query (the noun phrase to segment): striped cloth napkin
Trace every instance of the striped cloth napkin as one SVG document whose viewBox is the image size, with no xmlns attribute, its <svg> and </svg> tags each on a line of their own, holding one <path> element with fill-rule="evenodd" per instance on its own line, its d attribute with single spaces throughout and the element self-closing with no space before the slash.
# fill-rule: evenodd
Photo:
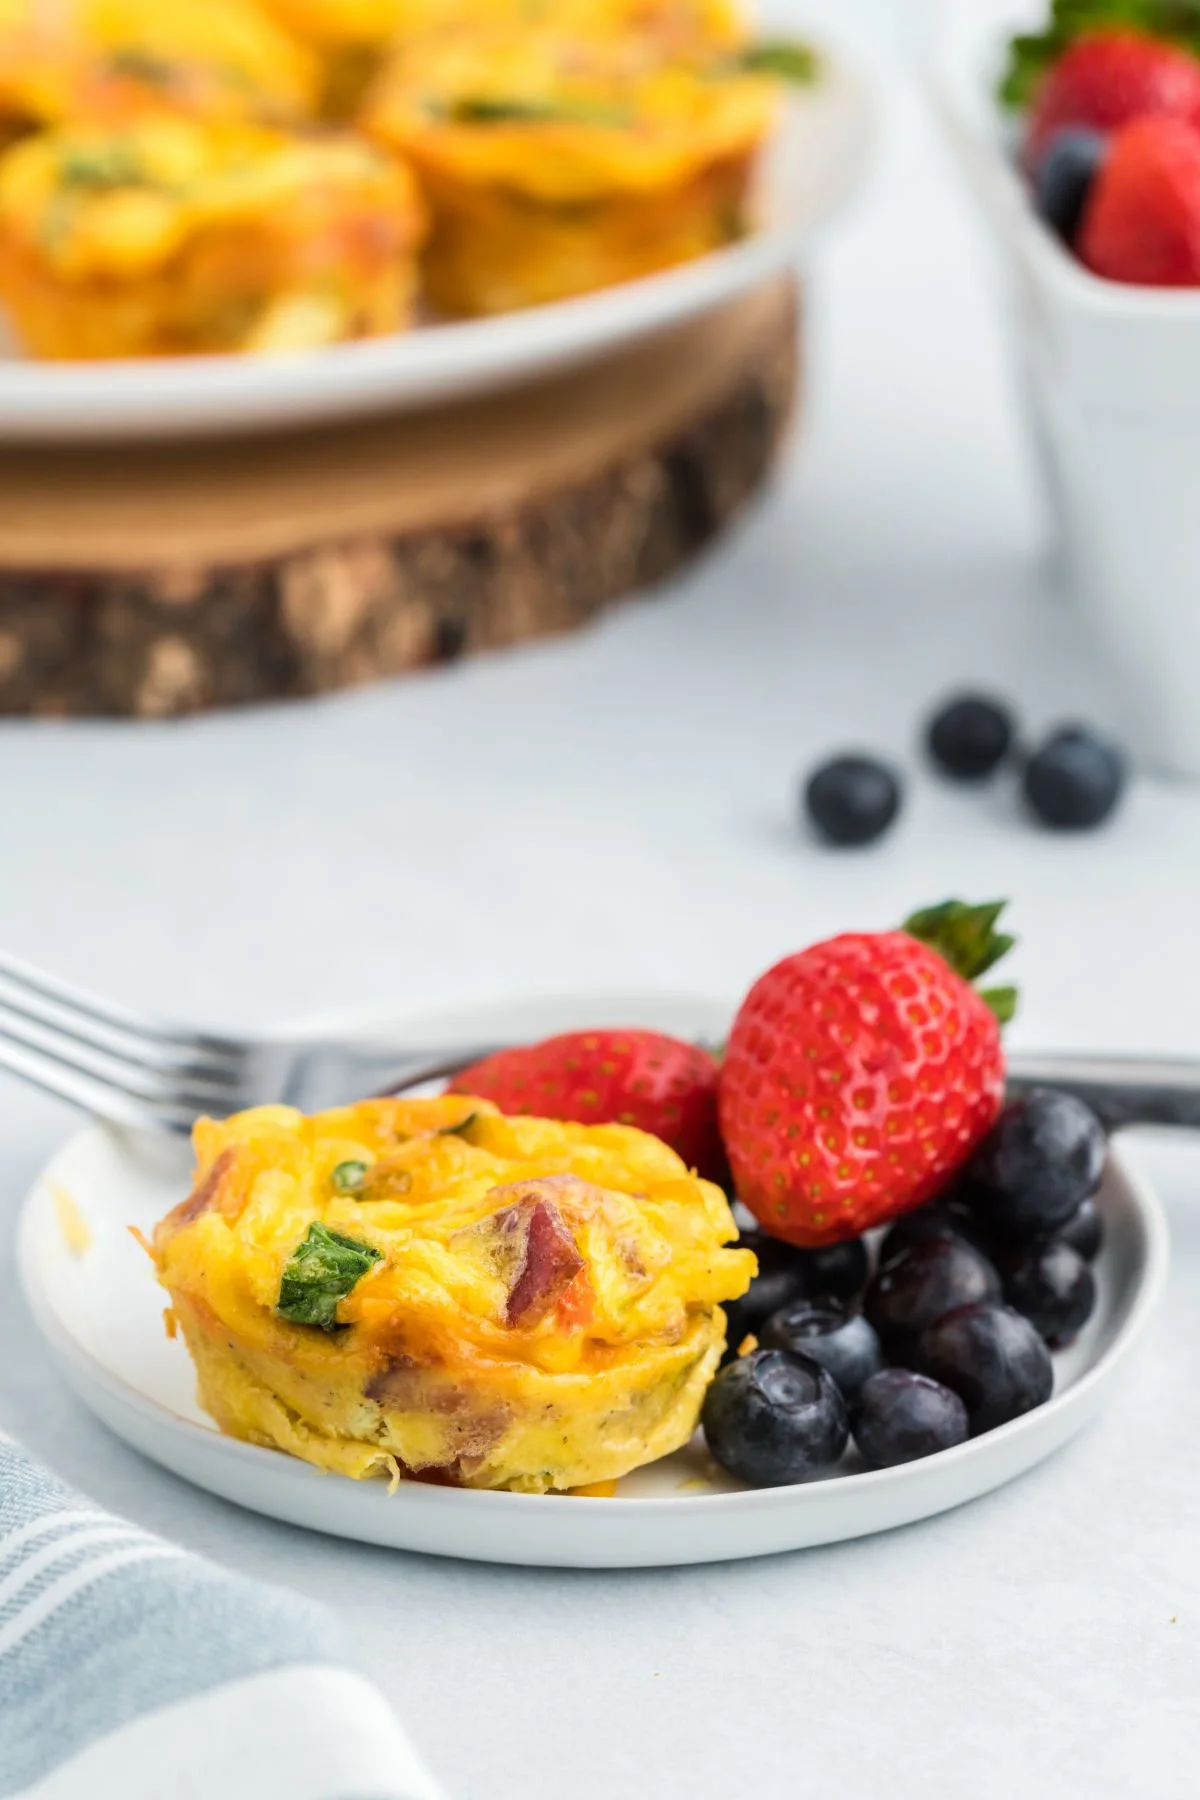
<svg viewBox="0 0 1200 1800">
<path fill-rule="evenodd" d="M 0 1796 L 32 1800 L 309 1800 L 437 1800 L 437 1793 L 380 1693 L 339 1657 L 335 1622 L 321 1609 L 288 1593 L 234 1576 L 97 1508 L 0 1435 Z"/>
</svg>

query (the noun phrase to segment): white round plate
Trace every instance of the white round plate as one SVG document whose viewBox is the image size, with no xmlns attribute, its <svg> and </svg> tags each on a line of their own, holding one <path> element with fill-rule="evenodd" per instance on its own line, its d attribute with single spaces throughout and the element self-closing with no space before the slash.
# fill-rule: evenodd
<svg viewBox="0 0 1200 1800">
<path fill-rule="evenodd" d="M 805 1486 L 747 1491 L 712 1467 L 700 1443 L 624 1480 L 614 1499 L 476 1492 L 405 1482 L 392 1494 L 384 1484 L 322 1474 L 298 1460 L 222 1436 L 196 1405 L 191 1365 L 182 1342 L 166 1339 L 162 1316 L 165 1298 L 128 1226 L 147 1231 L 188 1189 L 190 1160 L 184 1146 L 91 1126 L 72 1139 L 45 1170 L 25 1202 L 18 1235 L 21 1279 L 35 1318 L 77 1393 L 102 1421 L 139 1451 L 197 1485 L 258 1512 L 339 1536 L 407 1550 L 526 1565 L 597 1567 L 652 1566 L 735 1559 L 832 1542 L 895 1527 L 957 1506 L 1005 1483 L 1055 1451 L 1094 1415 L 1160 1295 L 1167 1262 L 1167 1231 L 1158 1201 L 1115 1146 L 1100 1201 L 1107 1229 L 1096 1314 L 1070 1352 L 1056 1358 L 1056 1393 L 1047 1405 L 992 1433 L 924 1461 L 881 1472 L 857 1471 L 852 1454 L 835 1474 Z M 724 1035 L 732 1009 L 718 1002 L 635 992 L 527 1000 L 448 1015 L 338 1021 L 348 1036 L 380 1035 L 432 1047 L 466 1041 L 529 1040 L 556 1030 L 597 1025 L 644 1025 L 708 1040 Z"/>
<path fill-rule="evenodd" d="M 821 84 L 789 100 L 783 124 L 765 160 L 755 212 L 761 222 L 743 241 L 683 266 L 575 299 L 479 321 L 420 326 L 411 332 L 305 354 L 271 357 L 221 356 L 100 363 L 39 363 L 0 351 L 0 441 L 90 441 L 225 433 L 332 420 L 460 398 L 551 372 L 713 308 L 762 282 L 801 258 L 815 230 L 846 201 L 865 169 L 871 136 L 872 107 L 866 80 L 844 61 L 830 58 Z"/>
</svg>

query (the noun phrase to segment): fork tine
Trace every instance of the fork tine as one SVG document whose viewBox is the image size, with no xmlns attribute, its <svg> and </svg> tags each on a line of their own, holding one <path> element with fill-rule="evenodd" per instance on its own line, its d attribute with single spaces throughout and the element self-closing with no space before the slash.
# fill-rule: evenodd
<svg viewBox="0 0 1200 1800">
<path fill-rule="evenodd" d="M 107 1052 L 130 1064 L 161 1072 L 172 1072 L 179 1077 L 233 1086 L 239 1081 L 241 1059 L 231 1055 L 197 1054 L 168 1040 L 161 1041 L 140 1034 L 122 1024 L 107 1021 L 26 989 L 0 970 L 0 1010 L 26 1021 L 32 1028 L 53 1028 L 82 1046 Z"/>
<path fill-rule="evenodd" d="M 48 1057 L 56 1063 L 148 1104 L 191 1107 L 193 1118 L 206 1109 L 228 1111 L 236 1104 L 237 1091 L 228 1084 L 179 1074 L 170 1070 L 157 1070 L 147 1063 L 135 1063 L 11 1011 L 0 999 L 0 1032 L 8 1042 Z"/>
<path fill-rule="evenodd" d="M 97 1024 L 199 1055 L 208 1054 L 219 1057 L 240 1055 L 242 1047 L 238 1040 L 193 1030 L 150 1017 L 111 1002 L 10 956 L 0 954 L 0 976 L 17 989 L 82 1015 Z"/>
<path fill-rule="evenodd" d="M 185 1107 L 154 1104 L 121 1091 L 91 1075 L 42 1052 L 16 1042 L 0 1031 L 0 1067 L 19 1077 L 108 1121 L 138 1129 L 184 1135 L 189 1133 L 197 1115 Z"/>
</svg>

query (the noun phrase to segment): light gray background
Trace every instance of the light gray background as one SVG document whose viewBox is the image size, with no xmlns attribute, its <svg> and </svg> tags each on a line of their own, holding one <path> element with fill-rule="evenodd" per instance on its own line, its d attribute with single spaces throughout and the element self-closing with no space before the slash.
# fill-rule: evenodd
<svg viewBox="0 0 1200 1800">
<path fill-rule="evenodd" d="M 735 995 L 768 960 L 830 929 L 896 922 L 911 905 L 953 892 L 1012 895 L 1025 1004 L 1014 1042 L 1200 1050 L 1197 931 L 1200 795 L 1142 780 L 1110 831 L 1078 842 L 1037 835 L 1007 794 L 962 797 L 917 774 L 902 824 L 885 846 L 857 857 L 821 854 L 793 826 L 796 774 L 831 745 L 864 742 L 911 761 L 916 717 L 950 683 L 978 678 L 1016 695 L 1031 726 L 1080 710 L 1111 719 L 1111 699 L 1049 574 L 1044 528 L 1015 411 L 990 273 L 974 221 L 901 65 L 908 15 L 900 0 L 824 10 L 865 24 L 888 83 L 884 156 L 870 192 L 827 246 L 811 296 L 811 386 L 802 436 L 773 495 L 718 554 L 664 595 L 568 642 L 324 703 L 167 727 L 0 726 L 0 944 L 121 996 L 208 1018 L 257 1023 L 332 1008 L 586 984 L 680 986 Z M 1200 1360 L 1200 1159 L 1189 1143 L 1145 1149 L 1171 1211 L 1176 1253 L 1168 1301 L 1119 1400 L 1088 1435 L 1021 1483 L 954 1515 L 870 1541 L 758 1563 L 656 1574 L 572 1575 L 441 1564 L 319 1539 L 227 1508 L 137 1459 L 82 1412 L 52 1370 L 16 1292 L 8 1242 L 18 1198 L 72 1121 L 68 1110 L 0 1081 L 0 1421 L 101 1500 L 231 1565 L 293 1583 L 335 1607 L 455 1800 L 871 1796 L 1181 1797 L 1195 1792 L 1200 1729 L 1197 1377 Z"/>
</svg>

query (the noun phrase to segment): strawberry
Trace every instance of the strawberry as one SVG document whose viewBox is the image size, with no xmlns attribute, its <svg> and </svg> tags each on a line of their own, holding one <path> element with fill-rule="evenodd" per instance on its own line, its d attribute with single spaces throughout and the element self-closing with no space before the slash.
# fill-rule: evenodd
<svg viewBox="0 0 1200 1800">
<path fill-rule="evenodd" d="M 708 1050 L 650 1030 L 588 1030 L 556 1036 L 532 1046 L 501 1050 L 456 1075 L 450 1090 L 491 1100 L 506 1114 L 524 1114 L 588 1124 L 619 1123 L 635 1126 L 663 1140 L 704 1177 L 719 1180 L 725 1167 L 717 1121 L 717 1063 Z"/>
<path fill-rule="evenodd" d="M 1005 1067 L 998 1024 L 1016 1009 L 1014 989 L 978 993 L 969 983 L 1004 955 L 1014 941 L 993 930 L 1003 903 L 978 907 L 952 901 L 913 916 L 901 932 L 840 935 L 780 961 L 755 983 L 737 1016 L 725 1052 L 719 1087 L 720 1121 L 738 1195 L 771 1234 L 801 1246 L 817 1247 L 848 1239 L 922 1204 L 942 1188 L 989 1129 L 1002 1105 Z"/>
<path fill-rule="evenodd" d="M 1188 51 L 1131 31 L 1111 30 L 1079 37 L 1049 69 L 1035 90 L 1025 144 L 1026 164 L 1035 169 L 1053 137 L 1066 127 L 1084 127 L 1109 132 L 1136 118 L 1154 115 L 1200 122 L 1200 61 Z"/>
<path fill-rule="evenodd" d="M 1152 286 L 1185 287 L 1200 285 L 1200 130 L 1175 119 L 1136 120 L 1117 133 L 1084 211 L 1077 246 L 1081 259 L 1095 274 L 1117 281 Z"/>
</svg>

